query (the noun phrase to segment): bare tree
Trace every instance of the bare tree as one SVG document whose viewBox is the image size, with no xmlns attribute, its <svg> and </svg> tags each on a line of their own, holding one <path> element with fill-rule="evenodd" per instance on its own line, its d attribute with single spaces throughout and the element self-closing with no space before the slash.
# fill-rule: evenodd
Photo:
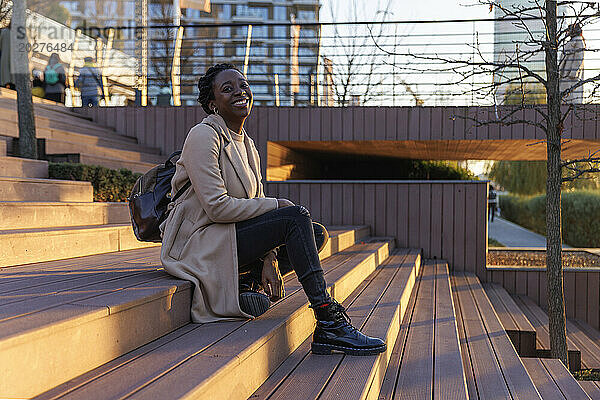
<svg viewBox="0 0 600 400">
<path fill-rule="evenodd" d="M 547 292 L 551 350 L 552 357 L 561 359 L 568 366 L 562 262 L 561 203 L 561 187 L 563 182 L 571 181 L 600 170 L 600 149 L 576 160 L 562 160 L 561 155 L 562 146 L 568 141 L 563 138 L 565 119 L 573 112 L 577 118 L 584 118 L 578 107 L 571 99 L 571 95 L 585 85 L 590 86 L 592 95 L 600 88 L 600 74 L 585 79 L 569 80 L 560 74 L 559 54 L 570 39 L 573 23 L 583 27 L 596 21 L 600 15 L 595 8 L 595 3 L 577 1 L 533 0 L 515 5 L 499 1 L 479 0 L 478 4 L 497 10 L 496 18 L 511 23 L 522 34 L 520 39 L 513 41 L 516 51 L 490 60 L 489 55 L 479 50 L 479 45 L 472 46 L 474 56 L 452 57 L 437 54 L 427 55 L 391 52 L 378 44 L 376 34 L 373 39 L 380 50 L 389 55 L 403 56 L 412 62 L 396 65 L 399 70 L 424 73 L 424 63 L 429 70 L 434 63 L 442 66 L 437 70 L 457 77 L 451 85 L 463 85 L 476 78 L 480 84 L 460 90 L 462 95 L 474 94 L 481 99 L 496 99 L 498 91 L 515 84 L 520 87 L 521 99 L 513 106 L 503 106 L 492 120 L 468 116 L 462 116 L 472 122 L 475 127 L 493 124 L 509 125 L 514 124 L 526 124 L 543 131 L 547 138 L 539 143 L 545 143 L 547 148 L 546 216 L 547 248 Z M 536 85 L 542 88 L 546 98 L 546 104 L 526 104 L 526 85 Z M 539 122 L 523 117 L 525 109 L 533 109 L 541 117 Z M 531 65 L 536 58 L 543 59 L 543 66 L 538 69 Z M 531 28 L 532 22 L 541 25 L 541 35 Z M 563 49 L 563 61 L 569 54 Z M 557 15 L 559 9 L 565 13 L 561 16 Z"/>
<path fill-rule="evenodd" d="M 386 74 L 382 72 L 386 65 L 382 59 L 382 54 L 370 44 L 372 35 L 378 42 L 383 41 L 387 31 L 387 25 L 379 24 L 372 30 L 366 30 L 361 34 L 356 32 L 357 27 L 362 25 L 351 25 L 351 27 L 334 25 L 333 38 L 332 36 L 333 45 L 323 52 L 322 59 L 330 59 L 333 63 L 332 77 L 334 90 L 338 104 L 344 107 L 352 104 L 355 100 L 359 99 L 361 104 L 365 104 L 381 95 L 381 85 L 386 78 Z M 357 22 L 362 21 L 367 12 L 366 8 L 359 11 L 356 0 L 343 2 L 344 7 L 350 7 L 352 21 Z M 387 0 L 383 8 L 377 10 L 376 17 L 384 21 L 389 17 L 392 0 Z M 333 21 L 339 13 L 330 2 L 329 11 Z M 335 54 L 327 54 L 327 50 L 332 52 Z"/>
</svg>

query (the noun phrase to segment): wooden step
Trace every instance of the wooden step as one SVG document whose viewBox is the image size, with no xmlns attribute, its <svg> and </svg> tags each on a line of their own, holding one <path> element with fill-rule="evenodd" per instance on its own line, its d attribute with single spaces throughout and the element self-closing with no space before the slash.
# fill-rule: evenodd
<svg viewBox="0 0 600 400">
<path fill-rule="evenodd" d="M 43 160 L 36 160 L 23 158 L 3 156 L 0 155 L 0 176 L 18 177 L 37 178 L 48 178 L 48 162 Z M 6 142 L 0 140 L 0 142 L 5 144 Z"/>
<path fill-rule="evenodd" d="M 165 156 L 154 154 L 140 153 L 134 149 L 130 150 L 125 150 L 109 147 L 100 146 L 84 143 L 59 140 L 47 140 L 45 144 L 46 154 L 53 154 L 76 153 L 91 155 L 104 158 L 118 159 L 125 161 L 141 162 L 153 164 L 158 164 L 165 161 Z"/>
<path fill-rule="evenodd" d="M 156 341 L 142 347 L 41 395 L 39 399 L 63 398 L 68 399 L 106 399 L 130 396 L 134 398 L 168 398 L 179 399 L 197 397 L 212 399 L 247 399 L 268 377 L 310 334 L 314 327 L 314 317 L 306 298 L 295 276 L 289 276 L 286 282 L 287 296 L 275 304 L 263 315 L 253 321 L 237 321 L 206 324 L 190 324 Z M 322 261 L 329 288 L 341 302 L 387 257 L 393 241 L 374 239 L 363 244 L 357 244 Z"/>
<path fill-rule="evenodd" d="M 130 223 L 128 204 L 124 202 L 65 203 L 57 202 L 0 202 L 0 230 L 60 227 L 111 224 L 126 224 Z"/>
<path fill-rule="evenodd" d="M 470 274 L 455 273 L 451 280 L 453 295 L 459 328 L 464 368 L 467 373 L 467 386 L 470 398 L 527 399 L 541 399 L 539 394 L 509 338 L 477 277 Z"/>
<path fill-rule="evenodd" d="M 422 275 L 417 283 L 411 304 L 405 316 L 388 369 L 385 375 L 379 398 L 414 399 L 428 398 L 443 399 L 467 399 L 466 379 L 462 361 L 455 312 L 452 299 L 447 262 L 433 260 L 425 260 L 422 270 Z"/>
<path fill-rule="evenodd" d="M 536 357 L 536 333 L 535 329 L 523 312 L 514 301 L 509 293 L 501 285 L 486 282 L 483 286 L 504 328 L 507 332 L 519 355 L 523 357 Z"/>
<path fill-rule="evenodd" d="M 40 263 L 0 270 L 0 365 L 6 365 L 6 361 L 18 354 L 18 360 L 12 363 L 10 380 L 0 379 L 0 398 L 32 397 L 96 368 L 141 346 L 153 346 L 156 342 L 150 342 L 190 322 L 191 286 L 189 282 L 173 278 L 165 273 L 160 264 L 160 248 L 149 248 L 77 258 L 69 260 Z M 354 244 L 349 242 L 350 237 L 366 240 L 363 236 L 368 227 L 361 226 L 342 229 L 328 229 L 331 235 L 330 241 L 320 254 L 322 259 L 337 249 L 343 250 Z M 191 324 L 206 331 L 222 324 Z M 294 276 L 287 276 L 288 287 L 293 286 Z M 339 267 L 340 257 L 337 262 L 329 262 L 330 267 Z M 54 391 L 65 392 L 63 384 Z M 68 385 L 82 381 L 80 376 Z M 92 349 L 82 353 L 80 349 Z M 222 326 L 232 326 L 229 322 Z M 51 368 L 58 364 L 61 368 Z"/>
<path fill-rule="evenodd" d="M 4 177 L 0 176 L 0 202 L 11 201 L 68 202 L 93 202 L 93 189 L 90 182 L 47 179 L 43 179 L 16 177 Z"/>
<path fill-rule="evenodd" d="M 388 347 L 387 352 L 374 356 L 359 358 L 362 362 L 357 362 L 357 357 L 336 354 L 329 356 L 315 355 L 310 352 L 311 337 L 307 338 L 298 348 L 264 383 L 250 398 L 255 399 L 298 399 L 335 398 L 353 399 L 377 396 L 390 355 L 395 343 L 403 314 L 406 310 L 420 267 L 420 250 L 399 249 L 393 252 L 388 259 L 360 284 L 346 300 L 344 304 L 354 326 L 360 328 L 365 334 L 385 339 Z"/>
<path fill-rule="evenodd" d="M 3 244 L 0 250 L 0 267 L 6 267 L 25 264 L 64 259 L 147 247 L 159 246 L 160 243 L 139 242 L 135 237 L 131 224 L 122 224 L 61 227 L 5 230 L 0 230 L 0 238 Z"/>
<path fill-rule="evenodd" d="M 516 303 L 522 310 L 536 330 L 537 344 L 537 358 L 550 358 L 550 348 L 549 323 L 547 314 L 536 304 L 529 297 L 517 295 L 513 297 Z M 582 354 L 573 341 L 567 336 L 568 355 L 569 361 L 569 367 L 571 371 L 576 371 L 581 369 L 582 363 Z"/>
<path fill-rule="evenodd" d="M 80 163 L 88 165 L 97 165 L 112 169 L 117 169 L 124 168 L 136 173 L 145 173 L 157 165 L 156 164 L 137 161 L 129 161 L 125 160 L 78 153 L 70 153 L 66 154 L 51 154 L 46 157 L 52 162 L 62 163 L 66 162 L 73 163 Z M 165 161 L 164 159 L 161 163 Z"/>
<path fill-rule="evenodd" d="M 592 400 L 600 400 L 600 381 L 578 381 L 578 383 L 586 393 Z"/>
<path fill-rule="evenodd" d="M 590 399 L 590 398 L 560 360 L 544 358 L 524 358 L 522 361 L 541 396 L 544 400 L 549 399 Z"/>
</svg>

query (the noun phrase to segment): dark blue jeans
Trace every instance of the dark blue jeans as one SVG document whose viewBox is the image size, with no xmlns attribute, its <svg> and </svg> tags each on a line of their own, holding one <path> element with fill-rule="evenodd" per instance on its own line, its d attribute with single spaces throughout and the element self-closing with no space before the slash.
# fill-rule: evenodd
<svg viewBox="0 0 600 400">
<path fill-rule="evenodd" d="M 326 290 L 326 284 L 318 255 L 310 213 L 305 207 L 298 205 L 285 207 L 270 211 L 254 218 L 236 223 L 237 249 L 239 273 L 249 272 L 255 274 L 259 279 L 262 271 L 262 263 L 258 259 L 273 249 L 278 248 L 278 263 L 281 252 L 282 259 L 289 259 L 289 263 L 293 268 L 312 306 L 317 306 L 329 302 L 330 297 Z"/>
</svg>

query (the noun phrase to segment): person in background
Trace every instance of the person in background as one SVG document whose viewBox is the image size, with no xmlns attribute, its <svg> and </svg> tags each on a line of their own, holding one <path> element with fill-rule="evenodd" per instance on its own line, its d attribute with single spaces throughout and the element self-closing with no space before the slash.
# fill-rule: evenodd
<svg viewBox="0 0 600 400">
<path fill-rule="evenodd" d="M 66 73 L 64 67 L 60 61 L 59 55 L 57 53 L 53 53 L 50 57 L 48 64 L 44 71 L 44 80 L 46 85 L 45 90 L 45 98 L 56 102 L 65 104 Z"/>
<path fill-rule="evenodd" d="M 497 205 L 497 194 L 495 189 L 493 185 L 490 185 L 489 189 L 488 200 L 488 219 L 492 222 L 494 221 L 494 217 L 496 213 Z"/>
<path fill-rule="evenodd" d="M 98 106 L 99 98 L 103 93 L 104 89 L 100 74 L 91 57 L 85 57 L 84 62 L 84 67 L 79 70 L 79 76 L 74 85 L 81 91 L 82 105 L 84 107 L 91 107 Z"/>
<path fill-rule="evenodd" d="M 585 42 L 582 33 L 582 26 L 576 23 L 569 26 L 567 31 L 570 37 L 569 41 L 564 45 L 560 65 L 559 63 L 560 81 L 560 91 L 562 92 L 571 88 L 583 79 Z M 579 104 L 583 103 L 583 85 L 581 85 L 571 91 L 564 99 L 566 103 Z"/>
<path fill-rule="evenodd" d="M 0 86 L 15 90 L 14 76 L 11 71 L 11 51 L 10 28 L 10 23 L 9 26 L 1 30 L 0 35 L 0 53 L 1 51 L 0 60 Z"/>
<path fill-rule="evenodd" d="M 33 79 L 32 86 L 32 95 L 37 97 L 44 98 L 45 96 L 45 83 L 43 80 L 43 75 L 42 71 L 35 69 L 32 72 Z"/>
</svg>

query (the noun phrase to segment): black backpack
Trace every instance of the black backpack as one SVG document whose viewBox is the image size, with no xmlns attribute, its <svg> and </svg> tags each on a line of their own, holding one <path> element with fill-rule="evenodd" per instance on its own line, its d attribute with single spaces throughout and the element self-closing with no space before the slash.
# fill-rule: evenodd
<svg viewBox="0 0 600 400">
<path fill-rule="evenodd" d="M 175 164 L 171 161 L 173 157 L 181 155 L 181 151 L 176 151 L 168 158 L 164 164 L 160 164 L 150 170 L 139 178 L 136 182 L 128 199 L 131 219 L 133 228 L 135 235 L 139 241 L 156 242 L 161 242 L 159 226 L 167 217 L 167 208 L 170 202 L 177 199 L 192 185 L 189 180 L 171 199 L 171 181 L 176 169 Z"/>
</svg>

